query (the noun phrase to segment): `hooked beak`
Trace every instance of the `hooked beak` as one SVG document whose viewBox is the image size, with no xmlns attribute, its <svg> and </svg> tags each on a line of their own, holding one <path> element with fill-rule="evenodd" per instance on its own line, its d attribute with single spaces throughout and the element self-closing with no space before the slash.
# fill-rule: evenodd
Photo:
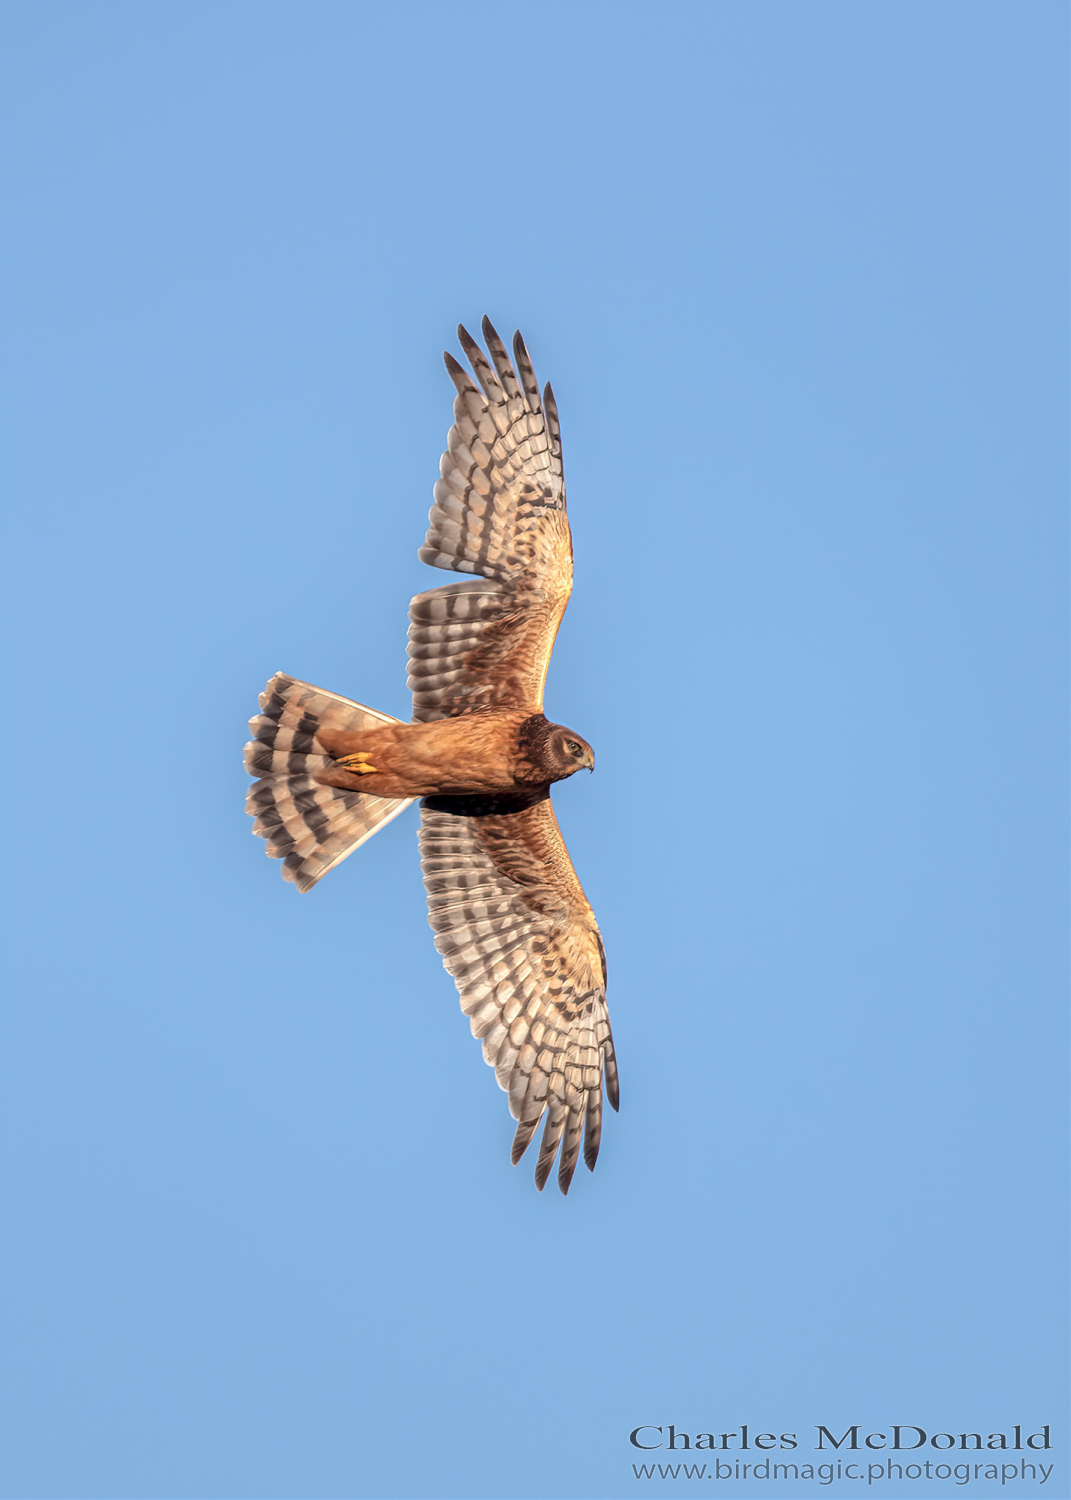
<svg viewBox="0 0 1071 1500">
<path fill-rule="evenodd" d="M 592 773 L 594 769 L 594 754 L 589 750 L 584 760 L 581 764 L 587 768 Z"/>
</svg>

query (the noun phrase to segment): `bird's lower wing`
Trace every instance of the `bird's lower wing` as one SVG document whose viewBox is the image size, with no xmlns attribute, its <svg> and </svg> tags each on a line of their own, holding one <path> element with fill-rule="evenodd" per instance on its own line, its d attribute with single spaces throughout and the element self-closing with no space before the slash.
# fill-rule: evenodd
<svg viewBox="0 0 1071 1500">
<path fill-rule="evenodd" d="M 546 1114 L 546 1122 L 535 1172 L 538 1188 L 543 1188 L 561 1144 L 558 1184 L 567 1193 L 583 1140 L 586 1165 L 593 1169 L 600 1141 L 603 1081 L 612 1107 L 618 1108 L 617 1070 L 606 1002 L 605 961 L 597 924 L 574 872 L 547 796 L 534 801 L 523 798 L 440 797 L 422 802 L 420 840 L 423 874 L 436 944 L 458 988 L 464 1010 L 518 1122 L 512 1156 L 517 1162 Z"/>
<path fill-rule="evenodd" d="M 476 579 L 417 595 L 410 607 L 410 684 L 414 698 L 414 719 L 426 722 L 490 706 L 541 709 L 544 683 L 553 643 L 572 587 L 572 544 L 567 514 L 557 411 L 549 384 L 541 397 L 528 354 L 518 333 L 514 345 L 516 368 L 490 322 L 482 324 L 491 361 L 463 328 L 458 332 L 479 384 L 448 354 L 445 361 L 457 390 L 454 413 L 421 559 L 434 566 L 476 575 Z"/>
</svg>

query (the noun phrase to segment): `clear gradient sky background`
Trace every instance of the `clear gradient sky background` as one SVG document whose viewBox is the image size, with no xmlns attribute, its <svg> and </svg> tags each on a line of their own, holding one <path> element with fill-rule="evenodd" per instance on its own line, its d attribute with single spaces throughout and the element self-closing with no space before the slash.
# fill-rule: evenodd
<svg viewBox="0 0 1071 1500">
<path fill-rule="evenodd" d="M 7 2 L 3 8 L 6 570 L 5 872 L 9 963 L 5 1056 L 6 1497 L 528 1500 L 682 1492 L 631 1478 L 630 1428 L 794 1430 L 809 1449 L 816 1424 L 1053 1431 L 1055 1476 L 1002 1494 L 1070 1494 L 1064 1387 L 1066 7 L 1049 1 L 644 4 Z M 452 398 L 440 351 L 484 314 L 524 334 L 561 407 L 578 581 L 549 677 L 547 710 L 596 746 L 598 770 L 555 793 L 559 819 L 606 936 L 624 1102 L 567 1201 L 508 1164 L 511 1123 L 426 929 L 411 812 L 302 898 L 284 884 L 245 820 L 240 748 L 263 681 L 278 668 L 406 716 L 404 642 L 409 595 L 450 580 L 416 561 Z M 713 1494 L 822 1493 L 803 1483 L 708 1486 Z M 953 1492 L 892 1480 L 887 1497 Z"/>
</svg>

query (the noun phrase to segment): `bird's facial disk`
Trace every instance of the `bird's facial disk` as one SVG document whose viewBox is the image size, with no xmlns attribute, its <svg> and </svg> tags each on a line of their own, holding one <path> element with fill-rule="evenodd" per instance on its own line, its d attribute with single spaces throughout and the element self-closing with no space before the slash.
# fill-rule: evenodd
<svg viewBox="0 0 1071 1500">
<path fill-rule="evenodd" d="M 562 777 L 570 775 L 577 770 L 584 768 L 594 770 L 594 755 L 590 746 L 572 731 L 562 728 L 554 737 L 554 751 L 562 769 L 560 773 Z"/>
</svg>

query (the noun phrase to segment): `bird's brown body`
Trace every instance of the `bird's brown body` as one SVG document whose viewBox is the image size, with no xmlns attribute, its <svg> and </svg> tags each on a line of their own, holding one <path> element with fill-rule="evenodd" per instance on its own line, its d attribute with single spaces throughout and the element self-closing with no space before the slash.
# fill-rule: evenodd
<svg viewBox="0 0 1071 1500">
<path fill-rule="evenodd" d="M 317 782 L 385 798 L 404 798 L 466 794 L 504 795 L 544 790 L 553 782 L 594 761 L 588 746 L 571 732 L 551 723 L 541 714 L 491 709 L 425 724 L 399 724 L 357 731 L 321 729 L 317 738 L 339 765 L 324 768 L 315 778 Z M 560 738 L 583 747 L 583 757 L 560 756 L 554 752 Z"/>
<path fill-rule="evenodd" d="M 463 328 L 458 333 L 479 384 L 448 354 L 445 362 L 458 394 L 421 560 L 468 576 L 410 601 L 409 670 L 414 722 L 408 723 L 280 672 L 262 692 L 245 763 L 256 779 L 246 795 L 255 830 L 299 890 L 306 891 L 418 797 L 421 801 L 420 851 L 430 924 L 465 1013 L 517 1121 L 511 1159 L 518 1160 L 545 1119 L 535 1176 L 542 1189 L 560 1149 L 558 1184 L 567 1192 L 580 1156 L 593 1169 L 601 1136 L 603 1088 L 613 1109 L 618 1107 L 617 1067 L 607 1009 L 605 956 L 596 920 L 567 853 L 550 801 L 549 786 L 594 762 L 585 740 L 543 716 L 543 691 L 552 648 L 572 587 L 573 562 L 556 405 L 549 385 L 541 395 L 523 339 L 516 335 L 513 362 L 492 325 L 483 321 L 490 360 Z"/>
</svg>

